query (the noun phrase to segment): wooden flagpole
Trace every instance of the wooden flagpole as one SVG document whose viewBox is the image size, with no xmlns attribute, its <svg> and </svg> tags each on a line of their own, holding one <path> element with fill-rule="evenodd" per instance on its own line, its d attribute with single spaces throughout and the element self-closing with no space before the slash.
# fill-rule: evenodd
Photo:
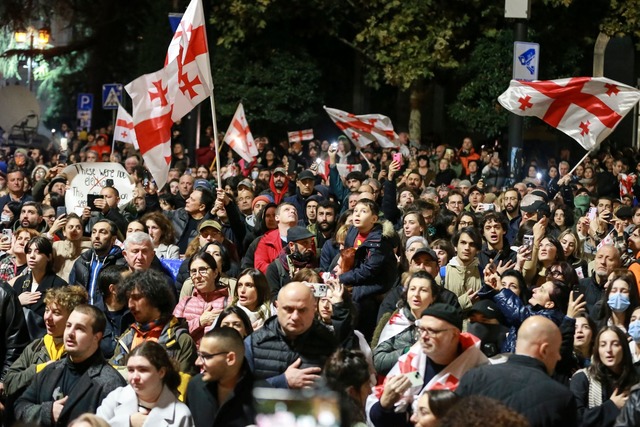
<svg viewBox="0 0 640 427">
<path fill-rule="evenodd" d="M 218 132 L 216 118 L 215 104 L 214 97 L 214 90 L 212 87 L 212 91 L 210 97 L 210 101 L 212 117 L 214 138 L 215 150 L 216 154 L 215 158 L 218 188 L 222 190 L 221 173 L 221 169 L 219 157 L 220 149 L 219 150 Z M 210 81 L 213 81 L 212 76 Z"/>
<path fill-rule="evenodd" d="M 583 157 L 571 170 L 568 174 L 570 175 L 574 174 L 573 173 L 580 164 L 590 155 L 591 151 L 588 151 Z"/>
</svg>

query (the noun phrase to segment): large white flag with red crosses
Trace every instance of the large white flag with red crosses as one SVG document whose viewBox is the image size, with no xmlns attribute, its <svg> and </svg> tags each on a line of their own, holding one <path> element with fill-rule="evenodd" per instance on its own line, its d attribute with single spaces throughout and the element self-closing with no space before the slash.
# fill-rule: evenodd
<svg viewBox="0 0 640 427">
<path fill-rule="evenodd" d="M 293 131 L 288 132 L 288 140 L 290 143 L 297 142 L 301 142 L 307 140 L 313 140 L 314 138 L 314 134 L 313 129 L 303 129 L 305 130 Z"/>
<path fill-rule="evenodd" d="M 237 108 L 230 125 L 225 135 L 224 140 L 235 152 L 248 162 L 252 162 L 258 154 L 258 151 L 247 121 L 242 103 L 240 103 Z"/>
<path fill-rule="evenodd" d="M 592 150 L 610 134 L 624 117 L 640 99 L 640 90 L 603 77 L 577 77 L 557 80 L 527 82 L 512 80 L 509 87 L 498 99 L 502 106 L 513 113 L 523 116 L 536 116 L 573 138 L 587 150 Z"/>
<path fill-rule="evenodd" d="M 116 122 L 114 128 L 114 140 L 134 145 L 135 149 L 139 149 L 134 127 L 133 119 L 129 113 L 125 109 L 122 105 L 118 104 L 118 110 L 116 118 Z"/>
<path fill-rule="evenodd" d="M 375 141 L 383 148 L 398 147 L 399 137 L 395 132 L 390 119 L 384 115 L 376 114 L 361 115 L 357 116 L 347 112 L 325 106 L 324 108 L 332 120 L 357 147 L 361 148 Z"/>
<path fill-rule="evenodd" d="M 166 184 L 171 158 L 171 127 L 174 122 L 180 119 L 211 94 L 213 90 L 204 17 L 201 0 L 192 0 L 186 10 L 169 46 L 164 68 L 156 72 L 141 76 L 128 84 L 125 88 L 131 97 L 133 104 L 133 120 L 141 154 L 158 187 L 162 188 Z"/>
</svg>

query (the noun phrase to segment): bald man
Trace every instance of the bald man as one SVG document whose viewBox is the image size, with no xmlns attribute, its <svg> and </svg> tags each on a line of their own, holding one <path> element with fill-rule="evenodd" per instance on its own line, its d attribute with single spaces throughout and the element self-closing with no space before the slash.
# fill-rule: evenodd
<svg viewBox="0 0 640 427">
<path fill-rule="evenodd" d="M 506 363 L 494 365 L 487 365 L 469 371 L 462 378 L 456 392 L 460 396 L 480 395 L 496 399 L 526 417 L 532 427 L 561 426 L 577 426 L 576 403 L 570 389 L 550 377 L 560 357 L 561 335 L 559 328 L 550 320 L 541 316 L 532 316 L 523 322 L 518 332 L 515 355 L 511 355 Z"/>
<path fill-rule="evenodd" d="M 292 282 L 281 288 L 276 302 L 277 314 L 268 319 L 263 326 L 245 339 L 246 358 L 256 379 L 265 380 L 274 387 L 296 389 L 312 386 L 321 374 L 321 368 L 330 354 L 337 348 L 337 341 L 334 335 L 318 321 L 315 315 L 317 302 L 310 287 L 300 282 Z"/>
</svg>

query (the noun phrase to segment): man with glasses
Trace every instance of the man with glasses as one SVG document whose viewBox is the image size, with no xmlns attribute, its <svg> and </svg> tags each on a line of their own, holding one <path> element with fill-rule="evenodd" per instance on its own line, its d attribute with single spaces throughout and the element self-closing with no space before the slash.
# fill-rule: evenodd
<svg viewBox="0 0 640 427">
<path fill-rule="evenodd" d="M 244 426 L 254 424 L 256 413 L 252 391 L 254 380 L 245 357 L 245 350 L 241 336 L 235 329 L 228 327 L 221 327 L 210 331 L 206 333 L 200 343 L 196 364 L 201 372 L 189 381 L 187 390 L 186 403 L 190 410 L 196 426 Z"/>
<path fill-rule="evenodd" d="M 488 360 L 480 349 L 480 340 L 472 335 L 462 332 L 463 319 L 461 311 L 447 304 L 435 303 L 425 309 L 416 324 L 419 337 L 417 342 L 402 356 L 391 370 L 383 384 L 375 388 L 367 400 L 367 408 L 370 419 L 374 426 L 411 426 L 407 413 L 413 397 L 428 390 L 439 389 L 455 390 L 461 377 L 469 370 L 474 367 L 487 364 Z"/>
<path fill-rule="evenodd" d="M 134 347 L 148 340 L 156 341 L 164 347 L 171 358 L 175 360 L 181 373 L 191 375 L 198 373 L 195 365 L 197 354 L 195 343 L 189 334 L 186 320 L 174 317 L 172 313 L 175 306 L 175 295 L 166 284 L 164 275 L 152 269 L 144 271 L 136 271 L 126 278 L 123 285 L 128 295 L 128 308 L 136 321 L 121 335 L 110 363 L 117 367 L 125 367 L 126 356 Z"/>
<path fill-rule="evenodd" d="M 453 212 L 457 215 L 461 213 L 464 207 L 463 197 L 462 193 L 455 190 L 448 193 L 446 197 L 445 207 L 449 210 Z"/>
</svg>

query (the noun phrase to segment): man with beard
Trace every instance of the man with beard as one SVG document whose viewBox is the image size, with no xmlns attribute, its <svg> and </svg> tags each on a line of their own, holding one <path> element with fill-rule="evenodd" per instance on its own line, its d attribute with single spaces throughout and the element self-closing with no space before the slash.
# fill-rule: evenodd
<svg viewBox="0 0 640 427">
<path fill-rule="evenodd" d="M 493 263 L 499 271 L 503 271 L 512 268 L 515 264 L 517 252 L 511 250 L 505 239 L 508 225 L 506 217 L 500 212 L 488 211 L 483 216 L 480 223 L 480 227 L 485 242 L 479 254 L 479 268 L 482 272 L 488 264 Z"/>
<path fill-rule="evenodd" d="M 505 211 L 509 224 L 506 236 L 508 244 L 513 244 L 516 238 L 521 221 L 520 207 L 521 195 L 519 191 L 514 188 L 509 188 L 504 194 L 504 200 Z"/>
<path fill-rule="evenodd" d="M 116 224 L 111 221 L 106 219 L 102 219 L 93 225 L 91 236 L 91 242 L 92 248 L 82 253 L 79 258 L 75 261 L 69 276 L 69 284 L 73 284 L 82 286 L 86 288 L 89 294 L 89 303 L 93 305 L 103 306 L 103 298 L 98 286 L 98 277 L 101 270 L 105 267 L 111 265 L 115 265 L 117 261 L 124 257 L 120 248 L 115 245 L 118 230 Z"/>
<path fill-rule="evenodd" d="M 271 290 L 271 300 L 275 301 L 281 288 L 285 285 L 291 282 L 296 272 L 303 268 L 316 268 L 318 264 L 316 259 L 314 235 L 310 231 L 303 227 L 299 226 L 288 228 L 287 235 L 287 246 L 283 247 L 279 256 L 272 262 L 269 265 L 266 272 L 266 277 Z"/>
<path fill-rule="evenodd" d="M 285 197 L 288 191 L 289 180 L 286 173 L 286 169 L 283 167 L 276 167 L 271 177 L 269 183 L 270 190 L 273 197 L 274 203 L 279 204 Z"/>
<path fill-rule="evenodd" d="M 587 310 L 593 318 L 597 318 L 599 311 L 599 305 L 595 305 L 601 301 L 609 276 L 613 270 L 621 266 L 621 258 L 618 249 L 612 245 L 603 245 L 597 250 L 594 262 L 594 269 L 593 276 L 584 278 L 579 281 L 579 292 L 584 295 L 587 306 Z"/>
<path fill-rule="evenodd" d="M 284 201 L 292 204 L 296 207 L 299 219 L 302 220 L 305 225 L 309 224 L 306 211 L 306 200 L 314 194 L 315 174 L 309 170 L 305 170 L 298 175 L 296 182 L 296 194 L 285 198 Z"/>
<path fill-rule="evenodd" d="M 31 201 L 29 202 L 25 202 L 22 206 L 19 219 L 14 226 L 14 231 L 21 227 L 24 228 L 30 228 L 36 230 L 41 233 L 43 233 L 49 228 L 44 218 L 41 204 L 36 202 Z"/>
<path fill-rule="evenodd" d="M 316 231 L 315 235 L 316 241 L 316 253 L 319 253 L 318 248 L 320 249 L 324 246 L 325 242 L 333 237 L 335 233 L 335 227 L 337 206 L 332 201 L 328 200 L 323 200 L 318 203 L 316 218 Z"/>
</svg>

